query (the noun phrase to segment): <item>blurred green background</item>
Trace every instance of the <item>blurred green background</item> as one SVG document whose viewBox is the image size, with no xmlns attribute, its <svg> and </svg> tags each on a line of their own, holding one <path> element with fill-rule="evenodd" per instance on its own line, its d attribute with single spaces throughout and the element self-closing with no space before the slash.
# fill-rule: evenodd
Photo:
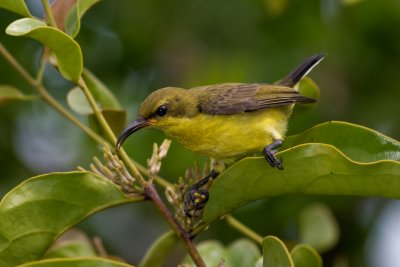
<svg viewBox="0 0 400 267">
<path fill-rule="evenodd" d="M 134 119 L 140 102 L 153 90 L 167 86 L 189 87 L 224 82 L 273 82 L 281 78 L 308 56 L 322 51 L 327 53 L 327 57 L 310 75 L 321 87 L 321 97 L 317 106 L 311 110 L 293 117 L 289 125 L 289 134 L 298 133 L 316 124 L 330 120 L 343 120 L 373 128 L 395 139 L 400 140 L 400 1 L 396 0 L 291 0 L 238 0 L 144 1 L 102 1 L 85 15 L 77 40 L 82 47 L 85 65 L 109 86 L 127 110 L 129 121 Z M 297 240 L 297 214 L 307 203 L 322 201 L 330 206 L 340 226 L 341 236 L 337 246 L 324 254 L 325 266 L 399 266 L 400 260 L 395 257 L 400 254 L 399 226 L 392 222 L 400 221 L 400 206 L 398 202 L 375 198 L 325 197 L 295 195 L 263 200 L 234 212 L 235 216 L 262 235 L 276 235 L 285 240 Z M 0 106 L 0 197 L 26 178 L 47 172 L 74 170 L 79 165 L 87 168 L 94 155 L 100 156 L 99 148 L 78 129 L 40 101 L 27 102 L 15 102 Z M 133 263 L 137 263 L 153 240 L 168 228 L 149 202 L 114 208 L 100 213 L 81 223 L 80 227 L 93 236 L 100 236 L 111 253 L 117 254 Z M 20 17 L 5 10 L 0 10 L 0 40 L 31 73 L 35 73 L 43 48 L 32 40 L 10 37 L 4 33 L 5 26 Z M 163 162 L 162 175 L 173 182 L 195 161 L 207 162 L 173 142 L 168 158 Z M 131 155 L 144 165 L 151 152 L 153 142 L 161 142 L 163 135 L 153 131 L 142 131 L 126 142 L 125 147 Z M 66 105 L 66 94 L 74 85 L 64 80 L 53 68 L 47 67 L 44 79 L 46 86 L 55 97 Z M 28 94 L 34 90 L 0 56 L 0 84 L 12 84 Z M 227 243 L 241 236 L 220 222 L 201 235 L 199 239 L 215 238 Z M 41 1 L 32 0 L 26 2 L 34 15 L 43 16 Z M 171 256 L 170 265 L 177 261 Z M 175 256 L 179 257 L 181 250 L 177 250 Z"/>
</svg>

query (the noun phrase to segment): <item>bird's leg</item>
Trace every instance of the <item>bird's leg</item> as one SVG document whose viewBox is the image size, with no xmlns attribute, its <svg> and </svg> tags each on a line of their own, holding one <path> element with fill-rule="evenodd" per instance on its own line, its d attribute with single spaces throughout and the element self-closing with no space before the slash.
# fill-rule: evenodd
<svg viewBox="0 0 400 267">
<path fill-rule="evenodd" d="M 208 200 L 209 195 L 208 194 L 208 190 L 204 189 L 200 189 L 205 185 L 211 180 L 216 179 L 219 174 L 219 172 L 212 170 L 209 175 L 199 181 L 195 184 L 190 187 L 187 193 L 185 200 L 185 204 L 184 211 L 187 217 L 192 217 L 191 210 L 197 210 L 202 209 Z"/>
<path fill-rule="evenodd" d="M 281 139 L 273 141 L 271 144 L 270 144 L 264 147 L 263 154 L 264 152 L 265 157 L 268 162 L 272 167 L 276 167 L 281 170 L 283 170 L 282 161 L 282 159 L 280 160 L 275 156 L 276 152 L 276 148 L 277 148 L 282 144 L 283 140 Z"/>
</svg>

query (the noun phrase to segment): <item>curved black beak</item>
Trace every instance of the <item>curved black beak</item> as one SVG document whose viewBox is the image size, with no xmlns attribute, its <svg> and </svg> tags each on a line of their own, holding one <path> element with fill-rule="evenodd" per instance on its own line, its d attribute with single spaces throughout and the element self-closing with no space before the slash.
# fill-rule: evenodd
<svg viewBox="0 0 400 267">
<path fill-rule="evenodd" d="M 116 145 L 116 149 L 118 150 L 126 139 L 133 133 L 141 129 L 150 125 L 150 124 L 147 120 L 142 117 L 138 117 L 135 121 L 127 126 L 121 133 L 118 138 Z"/>
</svg>

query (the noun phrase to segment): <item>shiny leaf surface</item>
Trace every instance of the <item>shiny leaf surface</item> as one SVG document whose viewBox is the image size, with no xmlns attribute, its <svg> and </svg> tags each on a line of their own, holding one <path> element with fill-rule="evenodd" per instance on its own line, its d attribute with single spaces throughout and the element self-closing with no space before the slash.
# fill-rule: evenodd
<svg viewBox="0 0 400 267">
<path fill-rule="evenodd" d="M 25 17 L 31 17 L 31 15 L 26 5 L 24 0 L 1 0 L 0 3 L 0 8 L 3 8 L 21 15 Z"/>
<path fill-rule="evenodd" d="M 125 196 L 118 187 L 108 180 L 88 172 L 70 172 L 66 173 L 53 173 L 37 176 L 24 181 L 5 196 L 0 203 L 0 266 L 4 267 L 13 266 L 26 262 L 39 259 L 46 251 L 58 236 L 73 225 L 92 214 L 100 210 L 116 205 L 139 200 Z"/>
<path fill-rule="evenodd" d="M 224 172 L 216 179 L 209 192 L 210 198 L 204 210 L 203 217 L 205 223 L 209 223 L 220 216 L 248 203 L 263 198 L 293 193 L 329 195 L 376 196 L 391 198 L 400 198 L 400 161 L 384 160 L 368 163 L 360 163 L 353 161 L 331 145 L 323 144 L 304 144 L 280 152 L 277 156 L 283 158 L 284 167 L 283 171 L 270 167 L 263 157 L 252 157 L 246 158 L 234 164 Z"/>
<path fill-rule="evenodd" d="M 61 73 L 66 79 L 78 82 L 83 68 L 83 61 L 80 46 L 69 36 L 63 32 L 55 28 L 47 26 L 45 23 L 39 20 L 30 18 L 25 18 L 13 22 L 6 28 L 6 33 L 13 36 L 24 36 L 38 41 L 50 48 L 57 58 L 57 64 Z"/>
<path fill-rule="evenodd" d="M 80 29 L 80 22 L 81 18 L 86 12 L 91 7 L 95 4 L 101 0 L 77 0 L 77 2 L 72 7 L 68 13 L 67 16 L 65 24 L 65 29 L 67 33 L 73 37 L 74 37 L 79 33 Z"/>
<path fill-rule="evenodd" d="M 358 125 L 346 122 L 336 121 L 332 121 L 317 125 L 297 135 L 287 137 L 280 149 L 281 151 L 294 146 L 305 143 L 322 143 L 329 144 L 334 146 L 353 160 L 366 163 L 381 160 L 391 160 L 400 161 L 400 142 L 399 142 L 376 131 L 363 126 Z"/>
</svg>

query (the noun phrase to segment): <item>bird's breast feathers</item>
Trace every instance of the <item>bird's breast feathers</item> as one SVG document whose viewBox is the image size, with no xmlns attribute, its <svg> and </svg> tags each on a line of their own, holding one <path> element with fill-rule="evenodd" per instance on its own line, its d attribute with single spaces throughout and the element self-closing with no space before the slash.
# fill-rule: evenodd
<svg viewBox="0 0 400 267">
<path fill-rule="evenodd" d="M 170 120 L 166 119 L 163 124 L 157 127 L 167 135 L 174 139 L 190 150 L 217 160 L 228 161 L 251 154 L 257 153 L 261 153 L 263 148 L 274 140 L 283 138 L 286 132 L 288 118 L 292 109 L 292 105 L 252 112 L 241 113 L 232 115 L 212 115 L 200 113 L 194 117 L 188 118 L 174 118 Z"/>
</svg>

